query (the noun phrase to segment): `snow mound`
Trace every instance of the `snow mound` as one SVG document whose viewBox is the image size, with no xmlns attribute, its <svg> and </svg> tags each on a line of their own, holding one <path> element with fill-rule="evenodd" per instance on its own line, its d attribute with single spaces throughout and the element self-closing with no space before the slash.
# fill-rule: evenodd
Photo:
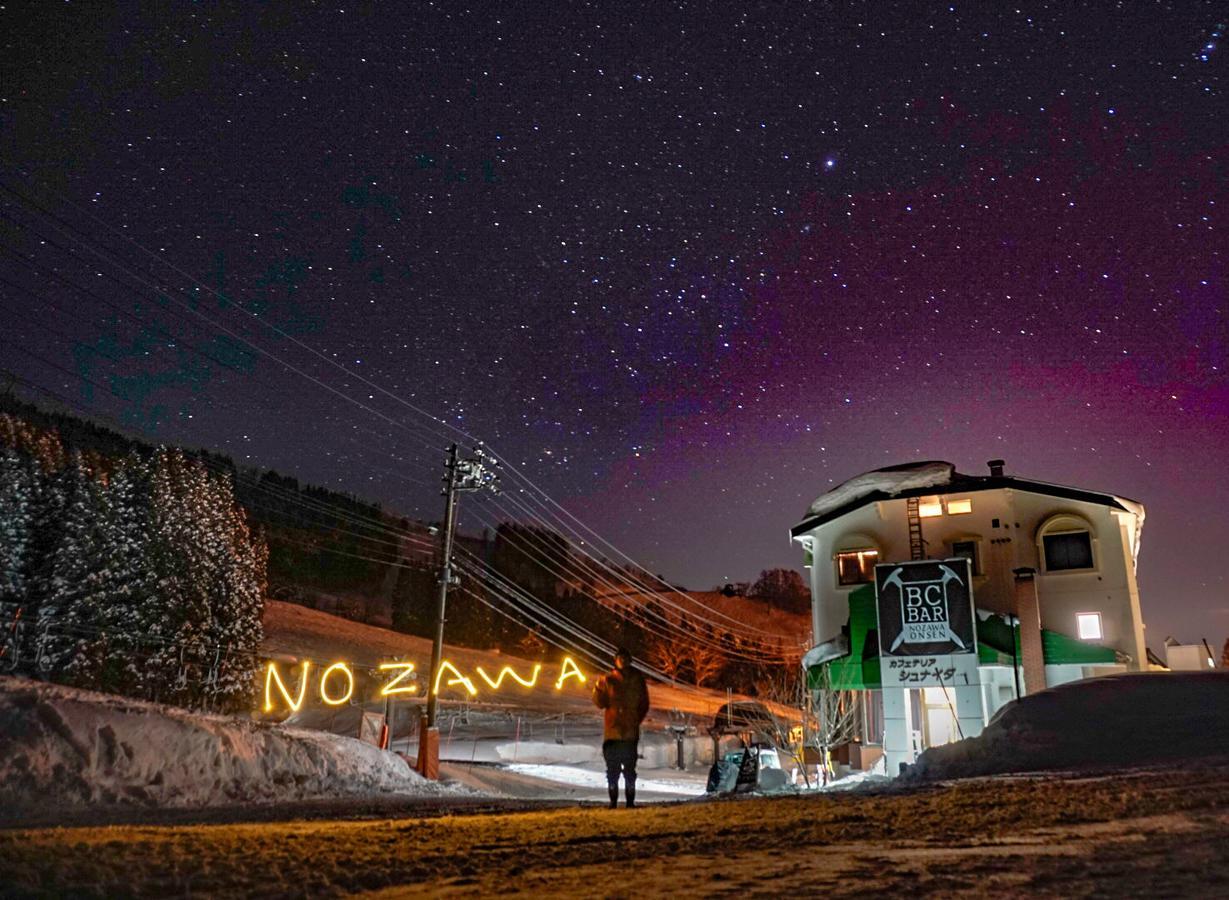
<svg viewBox="0 0 1229 900">
<path fill-rule="evenodd" d="M 955 473 L 954 463 L 940 461 L 928 461 L 884 468 L 859 475 L 846 481 L 818 497 L 809 507 L 807 517 L 822 516 L 876 492 L 894 496 L 905 491 L 950 484 Z"/>
<path fill-rule="evenodd" d="M 347 737 L 251 721 L 246 718 L 203 714 L 171 707 L 18 678 L 4 677 L 0 679 L 0 805 L 8 811 L 110 805 L 193 808 L 256 801 L 287 800 L 379 794 L 441 794 L 454 790 L 423 779 L 399 757 Z"/>
<path fill-rule="evenodd" d="M 901 778 L 906 781 L 931 781 L 1028 771 L 1153 765 L 1174 760 L 1229 755 L 1229 672 L 1117 674 L 1059 686 L 1008 704 L 979 736 L 926 750 Z"/>
</svg>

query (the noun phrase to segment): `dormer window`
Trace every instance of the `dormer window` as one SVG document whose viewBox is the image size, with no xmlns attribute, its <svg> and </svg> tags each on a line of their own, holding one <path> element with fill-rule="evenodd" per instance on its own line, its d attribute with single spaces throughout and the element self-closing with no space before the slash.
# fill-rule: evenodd
<svg viewBox="0 0 1229 900">
<path fill-rule="evenodd" d="M 874 579 L 874 568 L 878 561 L 878 553 L 876 549 L 865 548 L 856 550 L 843 551 L 836 553 L 836 561 L 838 580 L 838 584 L 842 586 L 848 586 L 872 583 Z"/>
</svg>

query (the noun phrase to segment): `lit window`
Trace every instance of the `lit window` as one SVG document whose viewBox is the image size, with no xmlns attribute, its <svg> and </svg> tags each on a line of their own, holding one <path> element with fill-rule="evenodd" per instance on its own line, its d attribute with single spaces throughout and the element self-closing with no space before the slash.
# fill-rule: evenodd
<svg viewBox="0 0 1229 900">
<path fill-rule="evenodd" d="M 836 558 L 839 585 L 844 586 L 871 583 L 874 579 L 874 568 L 878 561 L 878 551 L 873 549 L 838 552 Z"/>
<path fill-rule="evenodd" d="M 937 497 L 924 499 L 919 502 L 918 513 L 921 518 L 942 516 L 943 512 L 942 503 Z"/>
<path fill-rule="evenodd" d="M 1102 637 L 1102 625 L 1100 613 L 1092 612 L 1094 613 L 1081 613 L 1077 614 L 1077 625 L 1079 638 L 1083 640 L 1100 640 Z"/>
<path fill-rule="evenodd" d="M 948 501 L 947 510 L 949 515 L 967 514 L 972 512 L 972 505 L 970 499 L 957 499 Z"/>
<path fill-rule="evenodd" d="M 1043 536 L 1043 543 L 1046 571 L 1054 571 L 1090 569 L 1094 568 L 1091 537 L 1087 531 L 1056 533 Z"/>
</svg>

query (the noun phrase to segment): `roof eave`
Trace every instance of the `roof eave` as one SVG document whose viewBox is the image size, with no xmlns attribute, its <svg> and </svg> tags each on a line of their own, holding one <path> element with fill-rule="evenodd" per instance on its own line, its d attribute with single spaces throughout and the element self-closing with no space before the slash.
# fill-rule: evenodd
<svg viewBox="0 0 1229 900">
<path fill-rule="evenodd" d="M 872 492 L 830 512 L 807 518 L 790 529 L 791 538 L 797 538 L 818 527 L 840 518 L 856 510 L 876 502 L 917 497 L 981 492 L 987 490 L 1010 489 L 1090 503 L 1124 511 L 1131 512 L 1115 496 L 1059 485 L 1017 479 L 1008 476 L 994 477 L 964 476 L 959 480 L 947 485 L 937 485 L 907 490 L 892 494 L 879 491 Z"/>
</svg>

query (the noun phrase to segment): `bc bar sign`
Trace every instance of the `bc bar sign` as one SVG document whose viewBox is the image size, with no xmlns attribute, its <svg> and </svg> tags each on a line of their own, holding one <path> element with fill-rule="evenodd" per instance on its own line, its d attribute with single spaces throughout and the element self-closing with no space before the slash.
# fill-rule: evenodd
<svg viewBox="0 0 1229 900">
<path fill-rule="evenodd" d="M 877 565 L 876 586 L 882 680 L 885 686 L 893 685 L 918 687 L 976 683 L 977 652 L 969 559 L 964 558 Z"/>
</svg>

